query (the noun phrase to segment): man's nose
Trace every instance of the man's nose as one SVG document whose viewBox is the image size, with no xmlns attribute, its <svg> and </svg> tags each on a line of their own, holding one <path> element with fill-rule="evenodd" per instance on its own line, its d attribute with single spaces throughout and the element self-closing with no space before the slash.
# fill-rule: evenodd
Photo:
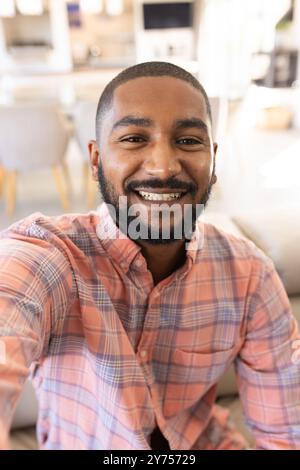
<svg viewBox="0 0 300 470">
<path fill-rule="evenodd" d="M 155 144 L 151 151 L 149 155 L 144 162 L 143 167 L 148 174 L 152 176 L 158 176 L 163 179 L 166 179 L 172 176 L 178 175 L 182 171 L 181 165 L 176 155 L 176 151 L 173 147 L 170 142 L 162 142 Z"/>
</svg>

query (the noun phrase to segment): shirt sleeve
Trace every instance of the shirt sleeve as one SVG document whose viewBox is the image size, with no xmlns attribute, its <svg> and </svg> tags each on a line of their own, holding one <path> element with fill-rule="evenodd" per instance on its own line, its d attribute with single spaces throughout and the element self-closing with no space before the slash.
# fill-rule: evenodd
<svg viewBox="0 0 300 470">
<path fill-rule="evenodd" d="M 43 240 L 31 241 L 7 239 L 2 239 L 0 243 L 0 449 L 9 449 L 9 431 L 15 408 L 25 380 L 29 373 L 29 367 L 33 361 L 38 361 L 47 350 L 51 332 L 54 327 L 59 316 L 66 310 L 72 279 L 71 271 L 66 258 L 59 250 Z"/>
<path fill-rule="evenodd" d="M 244 343 L 235 362 L 239 391 L 246 420 L 255 438 L 257 449 L 300 449 L 300 348 L 298 324 L 291 311 L 290 303 L 282 283 L 271 259 L 266 257 L 262 267 L 256 269 L 256 286 L 253 290 L 247 310 L 247 323 Z"/>
</svg>

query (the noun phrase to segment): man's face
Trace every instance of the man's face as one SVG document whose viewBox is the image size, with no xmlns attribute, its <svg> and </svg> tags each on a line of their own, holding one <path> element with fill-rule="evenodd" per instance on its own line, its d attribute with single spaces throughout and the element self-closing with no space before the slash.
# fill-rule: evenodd
<svg viewBox="0 0 300 470">
<path fill-rule="evenodd" d="M 214 162 L 217 145 L 212 143 L 210 123 L 204 98 L 200 92 L 184 81 L 170 77 L 144 77 L 131 80 L 119 86 L 115 91 L 112 105 L 101 123 L 100 142 L 89 144 L 94 178 L 99 180 L 99 185 L 104 201 L 114 206 L 120 217 L 119 196 L 127 196 L 127 208 L 137 204 L 143 209 L 139 214 L 143 225 L 147 228 L 148 242 L 157 243 L 167 243 L 173 241 L 175 227 L 182 226 L 188 210 L 193 209 L 193 229 L 196 217 L 195 204 L 206 204 L 212 187 L 216 180 L 214 172 Z M 175 207 L 180 210 L 172 211 L 167 218 L 155 218 L 153 212 L 160 204 L 165 204 L 166 209 Z M 171 232 L 167 240 L 161 233 L 165 223 L 170 224 Z M 151 229 L 159 229 L 159 238 L 151 241 Z"/>
</svg>

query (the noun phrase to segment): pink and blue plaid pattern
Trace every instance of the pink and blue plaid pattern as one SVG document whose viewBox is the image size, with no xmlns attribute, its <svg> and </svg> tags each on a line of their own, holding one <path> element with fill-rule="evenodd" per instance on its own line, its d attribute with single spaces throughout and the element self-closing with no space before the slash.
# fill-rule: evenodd
<svg viewBox="0 0 300 470">
<path fill-rule="evenodd" d="M 50 217 L 37 213 L 15 224 L 0 234 L 0 342 L 6 361 L 0 361 L 0 448 L 7 448 L 11 418 L 24 380 L 31 371 L 39 401 L 38 437 L 40 449 L 150 449 L 150 435 L 157 424 L 169 442 L 171 449 L 239 449 L 247 447 L 244 439 L 232 428 L 227 411 L 215 405 L 216 385 L 226 369 L 234 362 L 245 415 L 256 439 L 257 449 L 300 449 L 300 360 L 295 362 L 295 345 L 300 347 L 297 324 L 291 313 L 289 301 L 272 261 L 249 241 L 235 237 L 199 220 L 198 226 L 204 242 L 197 249 L 187 251 L 187 262 L 174 273 L 155 286 L 138 245 L 124 237 L 116 239 L 98 237 L 102 226 L 114 227 L 104 203 L 98 212 Z"/>
</svg>

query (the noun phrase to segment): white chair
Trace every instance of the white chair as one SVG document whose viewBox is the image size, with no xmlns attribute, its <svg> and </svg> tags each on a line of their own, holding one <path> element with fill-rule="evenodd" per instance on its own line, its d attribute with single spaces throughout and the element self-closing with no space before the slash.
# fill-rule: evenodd
<svg viewBox="0 0 300 470">
<path fill-rule="evenodd" d="M 97 107 L 97 102 L 93 101 L 79 101 L 74 108 L 73 115 L 75 131 L 75 136 L 79 145 L 84 162 L 83 165 L 83 187 L 86 194 L 87 205 L 90 209 L 92 207 L 95 199 L 96 190 L 96 186 L 91 176 L 89 160 L 88 143 L 90 139 L 95 139 L 95 122 Z"/>
<path fill-rule="evenodd" d="M 209 97 L 210 107 L 211 105 L 212 119 L 213 124 L 212 129 L 213 137 L 217 142 L 224 137 L 226 130 L 228 115 L 228 103 L 226 99 L 221 97 Z"/>
<path fill-rule="evenodd" d="M 209 101 L 211 106 L 212 118 L 212 133 L 214 142 L 218 142 L 218 151 L 216 161 L 217 182 L 214 186 L 212 196 L 208 207 L 209 211 L 212 207 L 215 210 L 223 204 L 224 196 L 223 183 L 224 171 L 222 167 L 226 166 L 227 162 L 226 147 L 227 147 L 226 142 L 228 119 L 228 102 L 226 98 L 216 96 L 214 97 L 209 97 Z"/>
<path fill-rule="evenodd" d="M 2 179 L 4 170 L 5 174 L 6 196 L 6 210 L 8 215 L 12 215 L 15 207 L 17 178 L 18 174 L 30 171 L 51 168 L 63 209 L 68 210 L 70 206 L 68 196 L 68 192 L 65 183 L 62 178 L 61 171 L 64 175 L 68 186 L 69 184 L 69 174 L 64 159 L 69 139 L 68 127 L 63 116 L 57 108 L 53 106 L 22 105 L 0 106 L 0 151 L 2 166 Z"/>
</svg>

